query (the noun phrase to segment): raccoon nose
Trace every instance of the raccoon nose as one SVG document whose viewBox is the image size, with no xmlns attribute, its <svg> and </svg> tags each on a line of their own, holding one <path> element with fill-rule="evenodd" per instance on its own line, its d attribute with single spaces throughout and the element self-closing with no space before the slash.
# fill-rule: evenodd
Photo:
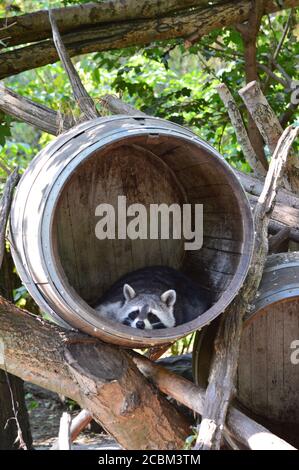
<svg viewBox="0 0 299 470">
<path fill-rule="evenodd" d="M 143 329 L 145 328 L 145 324 L 144 321 L 137 321 L 136 323 L 136 327 L 139 329 Z"/>
</svg>

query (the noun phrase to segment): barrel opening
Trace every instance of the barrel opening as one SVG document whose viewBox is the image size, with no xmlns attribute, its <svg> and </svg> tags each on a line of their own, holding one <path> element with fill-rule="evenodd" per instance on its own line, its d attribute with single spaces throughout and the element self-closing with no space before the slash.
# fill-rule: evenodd
<svg viewBox="0 0 299 470">
<path fill-rule="evenodd" d="M 251 210 L 249 203 L 238 179 L 231 168 L 217 152 L 190 131 L 170 122 L 156 118 L 137 118 L 124 116 L 111 116 L 82 123 L 61 135 L 40 152 L 29 166 L 18 185 L 11 212 L 11 243 L 14 260 L 22 280 L 40 307 L 65 327 L 74 327 L 109 342 L 131 347 L 139 347 L 169 343 L 207 324 L 224 311 L 239 290 L 247 273 L 250 264 L 254 234 Z M 197 318 L 176 327 L 156 330 L 140 330 L 100 319 L 92 307 L 106 290 L 123 274 L 151 265 L 165 265 L 181 270 L 199 285 L 209 289 L 213 298 L 213 306 Z M 186 251 L 187 233 L 182 237 L 173 238 L 173 221 L 170 216 L 169 237 L 117 237 L 121 224 L 118 217 L 119 197 L 125 198 L 127 209 L 136 203 L 145 208 L 147 226 L 151 223 L 147 215 L 152 204 L 170 207 L 175 203 L 179 209 L 190 204 L 192 229 L 199 233 L 194 208 L 196 204 L 203 204 L 203 245 Z M 100 239 L 96 236 L 96 228 L 103 217 L 96 209 L 103 204 L 109 204 L 116 212 L 116 238 Z"/>
<path fill-rule="evenodd" d="M 158 132 L 149 132 L 145 134 L 125 138 L 99 148 L 88 155 L 74 170 L 60 189 L 53 217 L 52 228 L 53 252 L 58 274 L 65 290 L 71 292 L 81 311 L 96 302 L 101 296 L 118 278 L 127 273 L 146 266 L 165 265 L 181 270 L 198 284 L 210 289 L 214 306 L 200 318 L 206 323 L 209 313 L 214 317 L 226 302 L 223 296 L 233 295 L 234 283 L 238 282 L 250 255 L 250 248 L 245 242 L 250 219 L 244 195 L 231 172 L 221 158 L 216 158 L 210 149 L 183 137 L 164 135 Z M 127 207 L 133 204 L 142 204 L 149 210 L 150 204 L 177 204 L 181 207 L 185 204 L 203 204 L 203 247 L 195 250 L 185 250 L 186 239 L 117 239 L 119 224 L 119 196 L 125 196 Z M 95 214 L 98 206 L 103 203 L 112 205 L 115 209 L 115 239 L 98 240 L 94 229 L 99 219 Z M 95 328 L 101 328 L 102 324 L 93 310 L 89 307 L 88 311 Z M 150 330 L 152 336 L 163 336 L 166 330 Z M 135 330 L 131 334 L 148 336 L 149 332 Z M 133 329 L 114 324 L 117 331 Z M 192 209 L 192 227 L 194 228 L 194 210 Z M 182 332 L 187 325 L 180 325 Z"/>
</svg>

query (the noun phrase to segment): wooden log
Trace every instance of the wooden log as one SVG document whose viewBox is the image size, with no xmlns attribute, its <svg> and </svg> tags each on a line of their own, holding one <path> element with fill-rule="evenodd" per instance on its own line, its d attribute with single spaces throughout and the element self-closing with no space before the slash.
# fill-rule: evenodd
<svg viewBox="0 0 299 470">
<path fill-rule="evenodd" d="M 189 424 L 186 418 L 171 406 L 142 375 L 135 366 L 128 352 L 117 347 L 106 344 L 82 334 L 65 330 L 19 309 L 4 299 L 0 297 L 0 367 L 15 375 L 48 389 L 64 395 L 78 402 L 82 408 L 89 410 L 95 420 L 100 423 L 125 449 L 179 449 L 183 447 L 186 436 L 190 433 Z"/>
<path fill-rule="evenodd" d="M 5 246 L 5 237 L 7 224 L 7 220 L 9 215 L 12 199 L 14 189 L 17 184 L 19 177 L 18 168 L 16 168 L 11 174 L 8 178 L 4 189 L 2 197 L 0 201 L 0 269 L 2 264 L 4 254 Z"/>
<path fill-rule="evenodd" d="M 238 91 L 252 117 L 255 121 L 261 134 L 271 153 L 275 151 L 279 139 L 283 131 L 278 119 L 270 106 L 257 81 L 254 80 L 249 83 Z"/>
<path fill-rule="evenodd" d="M 262 191 L 264 184 L 264 179 L 260 178 L 257 178 L 250 174 L 246 174 L 237 170 L 234 170 L 240 179 L 243 187 L 246 192 L 250 195 L 259 197 Z M 281 203 L 291 207 L 299 209 L 299 197 L 291 191 L 287 190 L 283 188 L 279 188 L 276 199 L 277 203 Z"/>
<path fill-rule="evenodd" d="M 281 180 L 289 151 L 294 140 L 299 132 L 298 128 L 290 126 L 284 132 L 273 155 L 265 182 L 264 188 L 257 203 L 254 216 L 256 237 L 251 266 L 246 279 L 238 295 L 221 317 L 215 343 L 215 352 L 210 371 L 209 382 L 206 393 L 203 413 L 195 449 L 219 449 L 221 444 L 223 430 L 229 403 L 232 397 L 237 367 L 244 316 L 248 307 L 254 299 L 260 282 L 268 250 L 267 230 L 276 195 L 277 189 Z"/>
<path fill-rule="evenodd" d="M 123 21 L 151 18 L 165 15 L 187 9 L 191 7 L 202 7 L 207 6 L 209 0 L 164 0 L 162 3 L 161 0 L 140 0 L 137 2 L 134 0 L 108 0 L 99 2 L 91 2 L 83 5 L 72 5 L 62 8 L 52 8 L 61 34 L 65 34 L 73 30 L 82 29 L 89 26 L 118 21 Z M 50 38 L 52 33 L 47 10 L 39 10 L 16 17 L 0 18 L 0 39 L 10 47 L 16 45 L 38 41 Z"/>
<path fill-rule="evenodd" d="M 280 230 L 274 235 L 270 236 L 269 241 L 269 253 L 274 253 L 286 251 L 288 250 L 288 241 L 290 238 L 290 231 L 291 231 L 289 227 L 285 227 Z"/>
<path fill-rule="evenodd" d="M 70 425 L 71 427 L 71 417 L 69 413 L 65 412 L 64 411 L 60 420 L 59 434 L 58 437 L 58 450 L 71 450 Z"/>
<path fill-rule="evenodd" d="M 239 93 L 252 117 L 256 123 L 261 134 L 271 153 L 273 153 L 282 134 L 283 130 L 279 121 L 261 90 L 259 83 L 256 81 L 252 81 L 240 90 Z M 299 195 L 299 158 L 291 151 L 286 167 L 286 178 L 284 178 L 284 183 L 285 187 L 291 189 Z"/>
<path fill-rule="evenodd" d="M 78 436 L 87 426 L 92 420 L 92 416 L 88 410 L 83 410 L 79 411 L 81 412 L 71 421 L 70 428 L 70 442 L 74 442 Z M 51 450 L 58 450 L 59 446 L 59 444 L 58 440 L 53 443 Z"/>
<path fill-rule="evenodd" d="M 205 390 L 195 385 L 186 379 L 177 375 L 161 366 L 153 363 L 148 359 L 143 356 L 132 353 L 134 362 L 142 373 L 155 384 L 158 389 L 199 414 L 203 413 L 204 406 Z M 273 434 L 265 428 L 248 417 L 232 405 L 229 409 L 227 417 L 227 426 L 226 431 L 247 447 L 253 450 L 275 450 L 273 449 L 290 450 L 295 448 Z"/>
<path fill-rule="evenodd" d="M 82 113 L 87 120 L 95 118 L 99 116 L 93 101 L 87 92 L 72 62 L 62 41 L 56 22 L 54 14 L 51 9 L 49 12 L 49 19 L 51 24 L 54 43 L 59 57 L 68 76 L 73 92 L 74 97 Z"/>
<path fill-rule="evenodd" d="M 0 109 L 5 113 L 19 120 L 34 126 L 43 131 L 53 135 L 57 135 L 75 125 L 75 122 L 71 116 L 63 116 L 56 111 L 19 95 L 3 85 L 3 83 L 0 83 Z"/>
<path fill-rule="evenodd" d="M 201 414 L 203 409 L 204 403 L 205 390 L 186 379 L 153 362 L 140 354 L 132 353 L 132 358 L 134 362 L 143 375 L 149 379 L 157 388 L 165 394 L 173 398 L 195 412 Z M 243 413 L 233 406 L 231 406 L 228 413 L 226 433 L 225 436 L 228 440 L 230 435 L 245 446 L 252 450 L 294 450 L 294 447 L 276 436 L 264 427 L 249 418 Z M 74 441 L 78 435 L 88 424 L 92 419 L 92 415 L 86 410 L 82 410 L 76 418 L 72 421 L 71 428 L 71 440 Z M 51 449 L 57 449 L 57 443 L 55 443 Z"/>
<path fill-rule="evenodd" d="M 253 148 L 250 140 L 240 112 L 234 99 L 227 86 L 223 83 L 216 87 L 217 90 L 224 104 L 227 109 L 230 119 L 235 130 L 236 136 L 239 143 L 241 147 L 245 157 L 253 172 L 257 176 L 266 176 L 266 171 L 260 160 L 257 157 Z"/>
<path fill-rule="evenodd" d="M 206 8 L 195 8 L 187 10 L 181 15 L 174 15 L 170 12 L 160 17 L 154 16 L 147 19 L 142 18 L 126 21 L 112 21 L 97 25 L 86 24 L 86 28 L 72 30 L 63 36 L 63 40 L 71 57 L 81 54 L 141 45 L 145 45 L 152 42 L 180 38 L 190 42 L 216 29 L 221 28 L 246 21 L 252 8 L 251 0 L 232 1 L 209 4 Z M 14 49 L 0 54 L 0 79 L 31 69 L 55 62 L 59 59 L 53 43 L 49 38 L 39 42 Z M 265 9 L 265 13 L 270 13 L 281 10 L 281 6 L 274 0 L 268 0 Z M 299 5 L 299 0 L 284 0 L 282 8 L 291 8 Z M 15 21 L 17 17 L 12 17 L 11 21 Z M 31 40 L 35 37 L 31 34 Z"/>
<path fill-rule="evenodd" d="M 32 438 L 28 413 L 26 406 L 24 388 L 23 382 L 20 378 L 8 373 L 4 370 L 0 370 L 0 450 L 21 449 L 32 449 Z M 21 285 L 18 277 L 14 271 L 14 264 L 9 252 L 5 249 L 2 265 L 0 269 L 0 295 L 4 296 L 11 301 L 13 300 L 13 291 Z"/>
<path fill-rule="evenodd" d="M 124 102 L 118 98 L 116 96 L 107 94 L 108 95 L 106 95 L 100 99 L 102 106 L 107 108 L 112 114 L 122 114 L 134 116 L 147 116 L 146 114 L 141 111 L 137 109 L 131 105 Z"/>
</svg>

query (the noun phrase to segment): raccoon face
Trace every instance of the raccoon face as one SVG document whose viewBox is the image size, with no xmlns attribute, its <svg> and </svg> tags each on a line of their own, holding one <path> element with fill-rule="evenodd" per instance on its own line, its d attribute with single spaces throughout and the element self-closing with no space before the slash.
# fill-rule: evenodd
<svg viewBox="0 0 299 470">
<path fill-rule="evenodd" d="M 119 315 L 119 319 L 123 324 L 134 328 L 143 329 L 157 329 L 171 327 L 175 326 L 175 318 L 173 312 L 173 308 L 176 301 L 176 292 L 173 290 L 169 290 L 165 292 L 160 296 L 155 294 L 137 294 L 131 286 L 126 283 L 123 287 L 123 291 L 125 302 L 118 313 Z"/>
</svg>

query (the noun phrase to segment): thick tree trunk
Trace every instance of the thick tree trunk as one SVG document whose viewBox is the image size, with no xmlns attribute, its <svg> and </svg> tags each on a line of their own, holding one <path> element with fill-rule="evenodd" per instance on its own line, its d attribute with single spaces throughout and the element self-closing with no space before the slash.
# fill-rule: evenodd
<svg viewBox="0 0 299 470">
<path fill-rule="evenodd" d="M 125 449 L 178 449 L 183 448 L 185 438 L 191 433 L 187 419 L 174 409 L 172 405 L 143 377 L 134 364 L 128 352 L 117 347 L 102 343 L 98 340 L 79 333 L 65 330 L 18 309 L 0 297 L 0 367 L 26 380 L 71 398 L 78 402 L 82 408 L 89 410 L 93 416 Z"/>
<path fill-rule="evenodd" d="M 9 449 L 16 449 L 24 447 L 24 443 L 27 449 L 32 447 L 32 439 L 30 429 L 29 419 L 25 402 L 24 394 L 23 381 L 19 378 L 6 372 L 5 370 L 0 370 L 0 450 Z M 4 255 L 2 267 L 0 271 L 0 294 L 11 300 L 13 290 L 16 286 L 17 276 L 13 274 L 13 262 L 7 251 Z M 16 419 L 15 412 L 17 415 L 17 422 Z M 19 433 L 21 429 L 21 436 Z"/>
<path fill-rule="evenodd" d="M 257 39 L 260 28 L 262 16 L 263 16 L 267 2 L 264 0 L 252 0 L 252 8 L 249 15 L 249 19 L 247 23 L 238 25 L 237 29 L 240 31 L 243 40 L 244 48 L 245 71 L 246 83 L 248 83 L 254 80 L 258 80 L 257 49 Z M 262 137 L 253 118 L 248 111 L 248 134 L 252 145 L 259 160 L 266 170 L 268 167 L 268 163 L 264 151 L 264 145 Z"/>
<path fill-rule="evenodd" d="M 201 37 L 215 29 L 247 21 L 252 5 L 251 0 L 239 0 L 203 6 L 201 1 L 196 4 L 202 5 L 191 9 L 186 8 L 175 15 L 176 8 L 173 1 L 170 9 L 163 8 L 163 14 L 159 14 L 159 9 L 151 9 L 150 18 L 136 14 L 137 2 L 130 2 L 136 10 L 130 10 L 131 19 L 122 20 L 120 13 L 116 20 L 113 19 L 102 24 L 87 23 L 83 19 L 83 24 L 78 27 L 80 23 L 80 14 L 72 16 L 78 19 L 71 24 L 67 23 L 66 32 L 62 38 L 68 50 L 70 57 L 90 52 L 108 50 L 148 44 L 152 42 L 180 38 L 192 41 L 192 37 Z M 34 44 L 8 51 L 0 54 L 0 79 L 20 72 L 58 61 L 58 56 L 52 40 L 45 39 Z M 281 9 L 277 1 L 270 0 L 266 4 L 265 13 L 270 13 Z M 283 8 L 299 6 L 299 0 L 284 0 Z M 14 37 L 14 26 L 2 30 L 5 36 Z M 68 16 L 65 10 L 60 12 L 61 19 L 59 27 L 63 26 Z M 7 23 L 19 22 L 18 16 L 3 20 L 3 27 Z M 33 31 L 24 41 L 24 43 L 37 41 Z M 34 31 L 41 18 L 37 16 L 31 24 L 31 29 Z M 129 2 L 109 2 L 111 13 L 116 3 L 125 5 Z M 47 22 L 47 37 L 50 37 L 50 30 Z M 82 17 L 86 6 L 81 5 Z M 141 2 L 149 6 L 151 2 Z M 193 2 L 187 2 L 188 8 Z M 20 21 L 26 22 L 24 18 Z M 180 6 L 184 2 L 179 2 Z M 97 7 L 101 9 L 101 4 Z"/>
</svg>

